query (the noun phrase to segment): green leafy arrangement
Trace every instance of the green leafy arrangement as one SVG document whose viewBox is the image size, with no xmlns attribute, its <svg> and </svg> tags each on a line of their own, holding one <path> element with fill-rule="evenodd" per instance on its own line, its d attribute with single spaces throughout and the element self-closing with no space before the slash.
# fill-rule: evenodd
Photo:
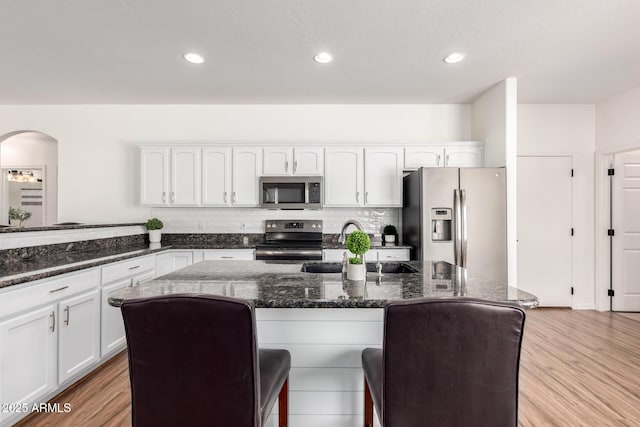
<svg viewBox="0 0 640 427">
<path fill-rule="evenodd" d="M 159 230 L 163 228 L 164 224 L 157 218 L 153 218 L 148 220 L 145 224 L 146 229 L 149 230 Z"/>
<path fill-rule="evenodd" d="M 349 258 L 349 264 L 363 264 L 363 256 L 370 248 L 370 243 L 371 243 L 369 235 L 367 233 L 357 230 L 348 235 L 345 245 L 349 251 L 356 255 L 355 257 Z"/>
<path fill-rule="evenodd" d="M 18 208 L 10 207 L 9 210 L 9 220 L 15 220 L 19 221 L 19 224 L 22 225 L 22 222 L 27 220 L 32 217 L 32 213 L 28 211 Z"/>
</svg>

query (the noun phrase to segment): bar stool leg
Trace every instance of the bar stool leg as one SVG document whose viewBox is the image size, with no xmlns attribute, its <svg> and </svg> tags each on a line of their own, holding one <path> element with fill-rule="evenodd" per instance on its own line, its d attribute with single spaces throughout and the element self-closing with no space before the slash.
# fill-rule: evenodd
<svg viewBox="0 0 640 427">
<path fill-rule="evenodd" d="M 282 387 L 278 397 L 279 405 L 279 418 L 278 427 L 288 427 L 288 376 Z"/>
<path fill-rule="evenodd" d="M 364 382 L 365 395 L 364 398 L 364 427 L 373 427 L 373 402 L 369 386 L 365 377 Z"/>
</svg>

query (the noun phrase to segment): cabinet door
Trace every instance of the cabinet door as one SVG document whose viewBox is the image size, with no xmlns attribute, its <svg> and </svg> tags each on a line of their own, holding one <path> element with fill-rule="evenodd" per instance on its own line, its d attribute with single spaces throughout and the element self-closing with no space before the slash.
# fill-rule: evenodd
<svg viewBox="0 0 640 427">
<path fill-rule="evenodd" d="M 231 202 L 231 148 L 204 148 L 202 154 L 202 205 L 211 206 L 229 206 Z"/>
<path fill-rule="evenodd" d="M 99 290 L 88 293 L 65 300 L 59 302 L 59 348 L 58 371 L 58 383 L 60 384 L 94 363 L 101 357 L 99 347 L 100 333 Z"/>
<path fill-rule="evenodd" d="M 365 148 L 365 163 L 364 167 L 365 173 L 365 205 L 370 206 L 402 206 L 402 185 L 403 163 L 403 148 Z"/>
<path fill-rule="evenodd" d="M 190 252 L 171 252 L 160 254 L 156 256 L 156 272 L 157 276 L 162 276 L 177 270 L 188 266 L 193 263 L 193 253 L 189 251 Z"/>
<path fill-rule="evenodd" d="M 483 148 L 480 146 L 469 146 L 467 147 L 445 147 L 445 167 L 483 167 Z"/>
<path fill-rule="evenodd" d="M 263 149 L 263 175 L 288 175 L 292 174 L 293 164 L 291 161 L 292 157 L 293 149 L 289 147 L 272 147 Z"/>
<path fill-rule="evenodd" d="M 37 401 L 39 397 L 43 396 L 53 391 L 57 385 L 57 323 L 55 305 L 50 305 L 10 319 L 0 323 L 0 403 L 29 403 Z M 12 414 L 0 410 L 0 421 L 9 418 Z"/>
<path fill-rule="evenodd" d="M 168 192 L 169 194 L 169 155 L 170 149 L 165 147 L 141 147 L 141 204 L 150 205 L 165 205 L 169 203 Z"/>
<path fill-rule="evenodd" d="M 332 207 L 360 206 L 364 203 L 363 186 L 363 155 L 362 149 L 354 148 L 332 148 L 325 148 L 325 174 L 324 178 L 325 192 L 325 206 Z"/>
<path fill-rule="evenodd" d="M 197 147 L 177 147 L 172 149 L 171 186 L 170 203 L 174 205 L 191 206 L 200 204 L 200 194 L 201 174 L 200 170 L 201 164 L 200 156 L 201 152 L 201 148 Z"/>
<path fill-rule="evenodd" d="M 253 249 L 232 249 L 228 250 L 203 250 L 203 260 L 255 260 L 255 254 Z"/>
<path fill-rule="evenodd" d="M 294 154 L 293 173 L 296 175 L 323 175 L 324 169 L 324 149 L 321 147 L 296 147 L 294 150 Z"/>
<path fill-rule="evenodd" d="M 123 319 L 121 313 L 120 308 L 111 306 L 108 301 L 110 295 L 114 293 L 130 286 L 133 278 L 123 279 L 111 285 L 103 287 L 101 291 L 101 357 L 120 349 L 125 345 L 125 333 Z"/>
<path fill-rule="evenodd" d="M 254 147 L 239 148 L 233 148 L 233 181 L 232 204 L 236 206 L 259 206 L 258 182 L 261 174 L 262 158 L 262 149 Z"/>
<path fill-rule="evenodd" d="M 444 152 L 444 147 L 428 146 L 423 146 L 421 147 L 406 147 L 405 149 L 404 170 L 416 170 L 421 167 L 439 167 L 443 166 Z"/>
</svg>

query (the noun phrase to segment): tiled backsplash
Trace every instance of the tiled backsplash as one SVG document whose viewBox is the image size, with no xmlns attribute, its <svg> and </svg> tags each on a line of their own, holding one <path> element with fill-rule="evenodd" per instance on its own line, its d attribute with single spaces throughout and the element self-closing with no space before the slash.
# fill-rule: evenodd
<svg viewBox="0 0 640 427">
<path fill-rule="evenodd" d="M 323 233 L 339 233 L 345 221 L 349 219 L 355 219 L 361 222 L 367 233 L 379 233 L 385 225 L 391 224 L 399 228 L 400 214 L 400 208 L 328 208 L 320 210 L 268 210 L 256 208 L 152 208 L 151 216 L 160 218 L 165 224 L 163 232 L 170 233 L 264 233 L 265 220 L 274 219 L 316 219 L 323 220 L 324 228 Z"/>
</svg>

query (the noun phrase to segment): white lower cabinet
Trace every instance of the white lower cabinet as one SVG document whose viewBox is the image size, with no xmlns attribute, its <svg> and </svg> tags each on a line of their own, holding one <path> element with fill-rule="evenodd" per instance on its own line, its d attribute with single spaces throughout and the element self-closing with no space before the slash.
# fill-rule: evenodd
<svg viewBox="0 0 640 427">
<path fill-rule="evenodd" d="M 388 248 L 382 249 L 370 249 L 364 256 L 367 263 L 375 262 L 379 259 L 381 261 L 410 261 L 410 249 L 406 248 L 396 248 L 394 249 Z M 323 252 L 323 261 L 328 262 L 341 262 L 343 258 L 343 255 L 346 249 L 325 249 Z M 351 257 L 355 256 L 351 252 L 347 251 L 347 255 Z"/>
<path fill-rule="evenodd" d="M 156 255 L 156 276 L 159 277 L 193 264 L 193 251 L 168 251 L 168 252 Z"/>
<path fill-rule="evenodd" d="M 120 309 L 109 304 L 108 300 L 111 295 L 116 292 L 131 286 L 131 279 L 124 279 L 108 286 L 103 286 L 101 290 L 101 356 L 103 357 L 107 355 L 123 348 L 126 343 L 124 325 Z"/>
<path fill-rule="evenodd" d="M 59 353 L 58 366 L 59 378 L 59 383 L 63 383 L 100 359 L 100 316 L 99 307 L 100 295 L 99 290 L 90 292 L 58 302 Z"/>
<path fill-rule="evenodd" d="M 57 385 L 57 332 L 55 328 L 56 304 L 50 304 L 1 322 L 0 323 L 0 403 L 13 404 L 31 404 L 56 389 Z M 14 411 L 0 411 L 0 423 L 17 413 Z"/>
</svg>

